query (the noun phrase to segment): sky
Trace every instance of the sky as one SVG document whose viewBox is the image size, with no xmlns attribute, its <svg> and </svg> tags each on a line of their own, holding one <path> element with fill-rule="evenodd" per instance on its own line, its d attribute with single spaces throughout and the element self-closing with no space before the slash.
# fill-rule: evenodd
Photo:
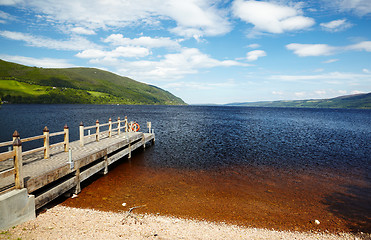
<svg viewBox="0 0 371 240">
<path fill-rule="evenodd" d="M 0 59 L 26 65 L 46 68 L 89 67 L 105 70 L 162 88 L 181 98 L 188 104 L 221 104 L 239 102 L 328 98 L 344 95 L 371 92 L 371 0 L 309 0 L 305 1 L 283 0 L 270 1 L 222 0 L 20 0 L 0 0 Z"/>
</svg>

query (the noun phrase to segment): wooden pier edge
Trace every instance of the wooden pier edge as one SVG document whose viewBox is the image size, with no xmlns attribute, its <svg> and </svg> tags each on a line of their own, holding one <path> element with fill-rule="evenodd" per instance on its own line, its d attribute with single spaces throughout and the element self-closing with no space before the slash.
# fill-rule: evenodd
<svg viewBox="0 0 371 240">
<path fill-rule="evenodd" d="M 35 195 L 35 203 L 36 209 L 39 209 L 59 196 L 67 192 L 78 194 L 81 190 L 80 183 L 88 179 L 92 176 L 98 173 L 107 174 L 108 172 L 108 166 L 125 157 L 131 157 L 132 152 L 137 149 L 144 148 L 144 145 L 148 143 L 153 143 L 154 138 L 152 134 L 144 134 L 138 133 L 136 136 L 129 140 L 126 139 L 115 146 L 110 146 L 94 153 L 91 153 L 87 156 L 76 161 L 74 169 L 69 169 L 69 165 L 66 165 L 51 171 L 41 176 L 29 179 L 26 183 L 26 188 L 31 195 L 46 186 L 47 186 L 47 190 Z M 60 183 L 57 181 L 61 178 L 67 178 Z M 57 186 L 53 186 L 54 182 L 58 182 Z M 116 152 L 115 153 L 111 155 L 112 152 Z M 121 151 L 117 151 L 118 148 Z M 71 175 L 70 177 L 65 177 Z"/>
<path fill-rule="evenodd" d="M 97 173 L 107 174 L 111 164 L 125 157 L 131 158 L 132 152 L 139 148 L 146 149 L 146 144 L 150 143 L 154 144 L 155 138 L 154 130 L 151 127 L 151 123 L 147 123 L 149 133 L 136 132 L 125 116 L 125 121 L 118 118 L 116 122 L 112 122 L 111 117 L 108 123 L 100 125 L 98 119 L 95 125 L 85 128 L 82 122 L 79 128 L 80 136 L 79 140 L 73 142 L 69 142 L 69 129 L 66 124 L 62 132 L 49 133 L 49 129 L 45 127 L 42 135 L 21 139 L 17 131 L 13 135 L 13 142 L 0 143 L 2 146 L 13 145 L 13 150 L 0 154 L 0 162 L 5 160 L 10 157 L 14 157 L 14 168 L 0 172 L 0 180 L 11 178 L 14 173 L 13 187 L 10 186 L 6 191 L 10 191 L 13 189 L 26 189 L 29 195 L 34 196 L 35 202 L 35 209 L 39 209 L 63 194 L 67 192 L 78 194 L 81 190 L 80 184 L 92 176 Z M 22 142 L 32 141 L 39 139 L 44 139 L 44 146 L 24 152 L 22 152 Z M 41 151 L 43 151 L 42 158 L 35 163 L 25 165 L 22 156 L 28 155 L 32 156 Z M 54 167 L 46 166 L 51 169 L 45 171 L 30 173 L 32 168 L 45 168 L 43 161 L 55 162 Z M 58 135 L 64 135 L 64 141 L 51 145 L 50 138 Z M 85 135 L 85 130 L 95 128 L 96 132 L 90 136 L 90 130 L 88 135 Z M 108 131 L 100 131 L 101 126 L 108 126 Z M 122 127 L 125 131 L 120 131 Z M 4 187 L 0 182 L 0 187 Z M 0 191 L 0 195 L 4 193 Z M 113 125 L 117 126 L 115 129 Z"/>
</svg>

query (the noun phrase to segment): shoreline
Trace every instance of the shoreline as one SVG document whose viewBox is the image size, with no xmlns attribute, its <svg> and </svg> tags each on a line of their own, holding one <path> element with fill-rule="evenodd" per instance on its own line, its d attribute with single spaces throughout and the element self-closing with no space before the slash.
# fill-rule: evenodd
<svg viewBox="0 0 371 240">
<path fill-rule="evenodd" d="M 346 175 L 326 169 L 319 171 L 308 171 L 296 172 L 274 169 L 267 167 L 244 167 L 220 169 L 216 171 L 204 171 L 182 170 L 159 168 L 154 169 L 140 164 L 144 162 L 139 154 L 133 162 L 124 162 L 116 167 L 106 176 L 95 179 L 93 183 L 85 185 L 77 198 L 69 198 L 63 201 L 61 205 L 75 208 L 92 209 L 109 212 L 120 212 L 129 208 L 121 206 L 123 202 L 130 206 L 146 206 L 135 210 L 135 213 L 160 214 L 164 216 L 176 216 L 181 218 L 203 220 L 214 222 L 222 222 L 246 227 L 307 232 L 311 231 L 332 232 L 365 232 L 370 233 L 370 225 L 367 219 L 369 215 L 367 188 L 367 181 L 358 181 L 350 175 Z M 319 225 L 313 223 L 316 219 L 320 221 Z"/>
<path fill-rule="evenodd" d="M 122 213 L 99 211 L 99 210 L 75 208 L 57 205 L 38 215 L 36 219 L 24 223 L 5 231 L 1 232 L 0 239 L 110 239 L 325 239 L 371 239 L 371 234 L 357 233 L 358 234 L 346 233 L 304 232 L 290 231 L 280 231 L 265 229 L 243 227 L 224 223 L 216 223 L 204 221 L 193 220 L 149 214 L 136 214 L 134 209 L 130 214 L 124 211 Z"/>
</svg>

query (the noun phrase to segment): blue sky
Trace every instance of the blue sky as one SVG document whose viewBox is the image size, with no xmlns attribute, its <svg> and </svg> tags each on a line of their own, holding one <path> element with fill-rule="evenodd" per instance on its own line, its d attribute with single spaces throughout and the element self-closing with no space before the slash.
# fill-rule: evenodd
<svg viewBox="0 0 371 240">
<path fill-rule="evenodd" d="M 339 0 L 297 1 L 279 0 L 275 1 L 213 0 L 86 0 L 0 0 L 0 59 L 26 65 L 49 68 L 72 67 L 95 67 L 163 88 L 180 97 L 189 104 L 225 103 L 276 100 L 327 98 L 356 93 L 371 92 L 371 0 Z"/>
</svg>

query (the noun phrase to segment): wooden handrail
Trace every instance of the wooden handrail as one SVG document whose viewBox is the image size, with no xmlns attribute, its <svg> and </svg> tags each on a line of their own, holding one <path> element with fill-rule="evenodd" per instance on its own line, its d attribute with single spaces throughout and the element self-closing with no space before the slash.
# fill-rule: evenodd
<svg viewBox="0 0 371 240">
<path fill-rule="evenodd" d="M 6 141 L 8 142 L 4 142 L 0 143 L 0 147 L 7 146 L 9 146 L 13 144 L 13 141 Z"/>
<path fill-rule="evenodd" d="M 65 134 L 64 133 L 64 131 L 60 131 L 62 132 L 50 133 L 49 136 L 51 137 L 61 135 Z"/>
<path fill-rule="evenodd" d="M 0 153 L 0 162 L 12 159 L 14 160 L 14 167 L 9 165 L 9 168 L 1 172 L 0 173 L 0 179 L 6 178 L 14 174 L 14 188 L 19 189 L 24 188 L 23 163 L 23 156 L 42 151 L 44 152 L 44 159 L 49 158 L 50 156 L 50 149 L 60 146 L 64 146 L 62 151 L 69 152 L 69 129 L 66 124 L 63 131 L 50 133 L 47 127 L 44 128 L 42 135 L 35 136 L 22 139 L 16 130 L 13 134 L 13 141 L 9 141 L 0 143 L 0 147 L 9 146 L 13 145 L 13 149 L 6 152 Z M 131 131 L 129 123 L 126 116 L 124 120 L 118 119 L 114 123 L 110 117 L 108 123 L 100 124 L 98 120 L 97 120 L 95 125 L 86 127 L 81 123 L 80 126 L 80 142 L 84 143 L 85 134 L 85 130 L 95 128 L 97 133 L 89 136 L 95 136 L 97 142 L 101 136 L 103 138 L 109 138 L 113 135 L 120 135 L 121 129 L 125 128 L 125 132 Z M 26 151 L 22 151 L 22 143 L 36 140 L 43 139 L 44 141 L 43 146 Z M 64 140 L 50 145 L 50 137 L 59 136 L 64 134 Z M 108 126 L 108 130 L 100 131 L 100 128 Z M 151 124 L 147 122 L 147 127 L 149 128 L 149 132 L 151 132 Z M 131 149 L 132 147 L 129 143 L 129 154 L 131 157 Z M 142 140 L 145 144 L 145 136 L 143 133 Z"/>
<path fill-rule="evenodd" d="M 119 135 L 121 133 L 121 129 L 125 128 L 126 133 L 128 131 L 127 118 L 125 116 L 125 120 L 121 120 L 119 116 L 117 120 L 118 121 L 112 122 L 111 118 L 110 118 L 108 123 L 99 124 L 99 120 L 96 120 L 96 124 L 95 125 L 87 126 L 85 127 L 81 121 L 79 129 L 80 133 L 80 146 L 84 146 L 85 142 L 85 140 L 84 139 L 95 135 L 96 141 L 99 141 L 101 136 L 104 134 L 108 133 L 108 137 L 112 137 L 112 133 L 117 132 L 115 133 Z M 89 135 L 85 135 L 85 130 L 92 129 L 94 128 L 96 129 L 95 133 Z M 109 128 L 109 129 L 104 131 L 100 131 L 100 128 L 106 126 L 110 127 Z M 111 127 L 115 124 L 118 124 L 116 128 Z M 125 123 L 122 126 L 121 123 Z"/>
<path fill-rule="evenodd" d="M 0 153 L 0 162 L 3 161 L 7 160 L 14 157 L 15 155 L 14 151 L 7 151 L 9 152 Z"/>
<path fill-rule="evenodd" d="M 92 129 L 96 127 L 96 125 L 91 125 L 93 126 L 84 127 L 84 130 Z"/>
<path fill-rule="evenodd" d="M 42 139 L 44 138 L 44 135 L 37 135 L 39 136 L 30 137 L 22 139 L 22 143 L 35 140 Z"/>
<path fill-rule="evenodd" d="M 106 124 L 101 124 L 99 125 L 100 127 L 109 126 L 110 123 L 104 123 Z"/>
<path fill-rule="evenodd" d="M 22 155 L 27 155 L 37 152 L 42 151 L 46 148 L 43 147 L 45 146 L 41 147 L 30 150 L 23 152 Z"/>
</svg>

